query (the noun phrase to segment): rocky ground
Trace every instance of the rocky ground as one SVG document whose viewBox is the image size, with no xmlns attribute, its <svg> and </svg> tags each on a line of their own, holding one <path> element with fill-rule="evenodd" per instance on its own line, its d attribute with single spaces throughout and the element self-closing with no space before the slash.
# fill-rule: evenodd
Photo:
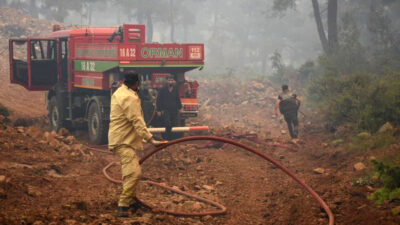
<svg viewBox="0 0 400 225">
<path fill-rule="evenodd" d="M 116 203 L 121 190 L 120 185 L 109 182 L 102 174 L 102 169 L 110 162 L 118 159 L 112 155 L 89 151 L 84 144 L 84 139 L 79 141 L 64 130 L 59 133 L 48 132 L 32 127 L 13 127 L 2 124 L 0 134 L 0 224 L 266 224 L 327 224 L 327 217 L 315 200 L 298 185 L 274 166 L 252 154 L 228 145 L 218 145 L 200 142 L 171 147 L 155 155 L 143 164 L 144 178 L 167 184 L 189 192 L 221 203 L 228 208 L 228 213 L 222 216 L 188 217 L 176 217 L 143 210 L 130 219 L 116 219 Z M 270 84 L 253 81 L 244 83 L 233 92 L 229 93 L 230 86 L 221 81 L 201 82 L 202 92 L 201 101 L 203 105 L 200 116 L 188 123 L 210 125 L 212 135 L 230 137 L 270 155 L 285 165 L 319 193 L 332 209 L 336 217 L 336 224 L 399 224 L 400 217 L 391 215 L 391 210 L 400 202 L 392 202 L 378 206 L 366 198 L 377 187 L 369 186 L 351 186 L 352 182 L 368 174 L 371 168 L 370 157 L 381 157 L 392 154 L 400 149 L 398 145 L 393 145 L 386 149 L 368 152 L 347 151 L 346 149 L 328 144 L 337 137 L 333 135 L 321 132 L 319 126 L 311 124 L 309 118 L 301 118 L 301 142 L 297 145 L 289 144 L 285 126 L 281 119 L 272 117 L 272 90 L 266 93 L 262 87 Z M 142 183 L 139 187 L 139 197 L 147 202 L 160 208 L 190 212 L 197 212 L 216 209 L 209 205 Z M 120 177 L 119 167 L 115 166 L 110 169 L 110 174 L 116 178 Z M 271 147 L 270 142 L 278 142 L 290 148 Z M 254 86 L 260 86 L 259 90 L 254 91 L 253 96 L 244 101 Z M 256 143 L 252 141 L 255 134 L 263 142 Z M 218 102 L 220 98 L 227 101 Z M 220 106 L 225 110 L 217 110 Z M 74 133 L 79 137 L 83 135 Z M 138 153 L 143 155 L 146 151 Z"/>
<path fill-rule="evenodd" d="M 195 142 L 171 147 L 153 156 L 143 164 L 143 177 L 166 184 L 218 202 L 229 208 L 227 214 L 222 216 L 188 217 L 175 217 L 141 209 L 133 218 L 121 219 L 116 217 L 117 202 L 121 187 L 107 180 L 101 171 L 108 163 L 118 160 L 114 155 L 88 150 L 83 133 L 79 131 L 72 134 L 65 130 L 58 132 L 46 132 L 47 126 L 43 119 L 46 113 L 44 105 L 43 93 L 26 92 L 23 88 L 9 84 L 7 56 L 3 54 L 0 59 L 0 103 L 13 110 L 13 121 L 20 116 L 30 123 L 7 124 L 4 117 L 0 117 L 0 224 L 136 224 L 212 224 L 266 224 L 285 225 L 290 224 L 303 225 L 328 224 L 328 219 L 315 200 L 296 183 L 274 166 L 255 155 L 232 146 L 205 142 Z M 273 109 L 277 91 L 266 81 L 228 79 L 210 80 L 198 79 L 200 83 L 199 97 L 201 105 L 199 118 L 187 121 L 192 125 L 210 125 L 210 135 L 229 137 L 255 148 L 281 162 L 308 184 L 328 203 L 336 218 L 336 224 L 358 224 L 385 225 L 400 224 L 400 217 L 392 215 L 391 210 L 400 205 L 399 200 L 378 205 L 366 199 L 378 186 L 371 185 L 353 186 L 354 182 L 369 174 L 372 167 L 370 157 L 379 158 L 394 156 L 400 147 L 397 143 L 386 148 L 369 151 L 349 151 L 342 145 L 332 145 L 332 141 L 346 133 L 346 129 L 339 129 L 335 134 L 327 133 L 311 108 L 302 108 L 304 114 L 300 114 L 301 138 L 299 144 L 290 144 L 284 121 L 273 116 Z M 138 189 L 139 198 L 160 208 L 190 212 L 197 212 L 216 209 L 211 206 L 141 182 Z M 6 48 L 5 39 L 11 36 L 2 29 L 9 24 L 23 28 L 25 34 L 36 34 L 36 29 L 49 30 L 50 23 L 29 18 L 9 9 L 0 9 L 0 22 L 1 48 Z M 110 168 L 110 173 L 115 179 L 120 177 L 119 166 Z M 25 18 L 23 24 L 11 21 L 17 16 Z M 147 150 L 138 153 L 142 155 L 152 148 L 146 145 Z M 282 147 L 276 147 L 273 143 L 279 143 Z"/>
<path fill-rule="evenodd" d="M 0 85 L 0 95 L 1 103 L 9 108 L 9 109 L 14 112 L 12 116 L 17 117 L 21 115 L 29 115 L 33 117 L 37 117 L 46 113 L 45 108 L 45 103 L 44 92 L 29 92 L 21 86 L 13 84 L 10 84 L 9 65 L 8 42 L 9 38 L 21 38 L 31 36 L 37 37 L 44 36 L 52 31 L 52 23 L 44 20 L 33 18 L 26 14 L 23 14 L 16 10 L 5 7 L 1 7 L 0 10 Z M 24 56 L 25 52 L 17 46 L 15 51 L 18 57 Z"/>
</svg>

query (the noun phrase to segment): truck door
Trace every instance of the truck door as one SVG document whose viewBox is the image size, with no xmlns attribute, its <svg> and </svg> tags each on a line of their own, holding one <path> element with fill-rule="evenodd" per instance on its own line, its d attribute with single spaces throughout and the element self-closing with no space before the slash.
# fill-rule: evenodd
<svg viewBox="0 0 400 225">
<path fill-rule="evenodd" d="M 48 90 L 57 83 L 59 75 L 59 71 L 58 67 L 60 59 L 58 52 L 59 48 L 57 39 L 29 39 L 20 39 L 10 40 L 10 67 L 11 83 L 20 84 L 29 90 L 38 91 Z"/>
</svg>

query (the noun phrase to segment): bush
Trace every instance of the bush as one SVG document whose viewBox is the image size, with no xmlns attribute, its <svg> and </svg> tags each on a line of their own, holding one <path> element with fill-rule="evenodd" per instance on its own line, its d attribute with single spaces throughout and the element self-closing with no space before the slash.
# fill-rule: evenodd
<svg viewBox="0 0 400 225">
<path fill-rule="evenodd" d="M 389 132 L 380 133 L 374 134 L 376 135 L 371 135 L 367 132 L 363 132 L 359 134 L 351 140 L 351 142 L 346 146 L 350 150 L 368 150 L 387 147 L 388 146 L 394 143 L 399 142 L 394 135 L 394 131 L 387 131 Z"/>
<path fill-rule="evenodd" d="M 371 160 L 374 164 L 374 171 L 378 174 L 379 178 L 383 185 L 383 187 L 375 191 L 368 199 L 375 200 L 377 204 L 381 204 L 387 200 L 391 201 L 396 199 L 400 199 L 400 165 L 393 163 L 388 163 L 382 162 L 375 160 Z"/>
<path fill-rule="evenodd" d="M 394 125 L 400 125 L 400 73 L 389 72 L 385 77 L 375 77 L 371 75 L 361 74 L 355 74 L 344 76 L 336 76 L 334 71 L 333 71 L 312 81 L 308 88 L 308 98 L 319 107 L 326 119 L 336 126 L 347 122 L 354 123 L 357 131 L 365 131 L 374 132 L 378 130 L 384 123 L 389 122 Z"/>
</svg>

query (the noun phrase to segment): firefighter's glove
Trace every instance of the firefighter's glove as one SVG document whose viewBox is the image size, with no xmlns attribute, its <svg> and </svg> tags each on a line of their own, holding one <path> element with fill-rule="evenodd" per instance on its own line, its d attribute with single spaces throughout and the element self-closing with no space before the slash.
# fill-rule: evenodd
<svg viewBox="0 0 400 225">
<path fill-rule="evenodd" d="M 159 141 L 152 139 L 150 143 L 154 146 L 157 147 L 159 147 L 168 143 L 168 141 Z"/>
</svg>

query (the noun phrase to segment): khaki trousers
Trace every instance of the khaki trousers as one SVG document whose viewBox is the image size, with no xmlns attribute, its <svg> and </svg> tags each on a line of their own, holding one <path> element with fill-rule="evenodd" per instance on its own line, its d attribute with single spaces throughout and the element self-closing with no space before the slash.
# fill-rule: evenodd
<svg viewBox="0 0 400 225">
<path fill-rule="evenodd" d="M 115 154 L 119 156 L 121 161 L 121 168 L 123 184 L 122 185 L 122 192 L 120 196 L 118 206 L 129 207 L 133 203 L 136 196 L 136 188 L 139 181 L 141 177 L 141 167 L 139 164 L 139 160 L 134 149 L 129 146 L 124 145 L 119 147 L 114 150 Z"/>
</svg>

